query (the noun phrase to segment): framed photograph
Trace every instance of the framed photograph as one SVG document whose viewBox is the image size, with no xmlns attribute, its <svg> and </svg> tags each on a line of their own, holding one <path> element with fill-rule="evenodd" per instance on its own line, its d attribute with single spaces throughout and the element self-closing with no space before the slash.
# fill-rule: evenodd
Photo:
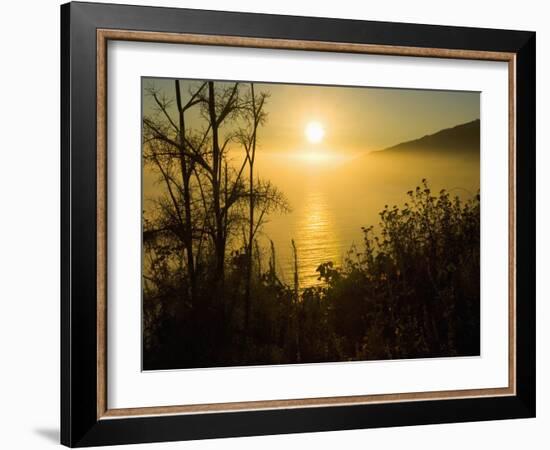
<svg viewBox="0 0 550 450">
<path fill-rule="evenodd" d="M 70 2 L 61 7 L 62 100 L 62 194 L 61 441 L 70 447 L 535 417 L 535 33 L 531 32 Z"/>
</svg>

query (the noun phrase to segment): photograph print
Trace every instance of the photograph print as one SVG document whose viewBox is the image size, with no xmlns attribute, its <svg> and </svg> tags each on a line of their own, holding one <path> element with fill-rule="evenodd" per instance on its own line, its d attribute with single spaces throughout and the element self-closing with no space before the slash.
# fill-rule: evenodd
<svg viewBox="0 0 550 450">
<path fill-rule="evenodd" d="M 476 356 L 480 354 L 480 92 L 309 85 L 143 77 L 142 86 L 142 370 L 152 370 Z"/>
</svg>

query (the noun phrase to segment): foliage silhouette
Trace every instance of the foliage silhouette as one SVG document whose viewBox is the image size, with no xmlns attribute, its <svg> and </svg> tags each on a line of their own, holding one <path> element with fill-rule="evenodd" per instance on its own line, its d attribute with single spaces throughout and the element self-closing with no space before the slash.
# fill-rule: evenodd
<svg viewBox="0 0 550 450">
<path fill-rule="evenodd" d="M 225 298 L 228 304 L 222 304 L 207 279 L 199 284 L 197 302 L 193 306 L 187 296 L 188 281 L 185 271 L 174 271 L 159 262 L 156 289 L 144 291 L 144 369 L 153 369 L 272 364 L 478 355 L 480 350 L 479 255 L 480 195 L 465 202 L 443 190 L 435 197 L 424 179 L 421 186 L 410 192 L 403 207 L 386 207 L 380 214 L 380 224 L 376 234 L 372 226 L 363 228 L 364 244 L 350 251 L 342 267 L 335 267 L 331 261 L 321 263 L 317 269 L 320 285 L 302 290 L 281 282 L 274 268 L 275 249 L 272 244 L 267 270 L 261 270 L 264 257 L 257 246 L 253 259 L 250 293 L 252 300 L 247 332 L 243 319 L 246 313 L 247 248 L 232 252 L 226 261 Z"/>
</svg>

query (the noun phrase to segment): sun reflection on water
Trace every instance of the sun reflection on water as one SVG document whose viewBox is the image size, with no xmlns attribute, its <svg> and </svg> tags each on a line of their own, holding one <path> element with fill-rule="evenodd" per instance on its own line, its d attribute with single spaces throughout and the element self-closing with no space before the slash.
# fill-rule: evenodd
<svg viewBox="0 0 550 450">
<path fill-rule="evenodd" d="M 315 183 L 311 183 L 306 191 L 304 201 L 304 209 L 296 216 L 295 240 L 298 256 L 298 271 L 300 288 L 306 288 L 319 284 L 318 277 L 316 270 L 320 263 L 330 261 L 340 265 L 341 255 L 337 252 L 341 246 L 340 237 L 334 225 L 334 219 L 322 189 L 318 189 Z"/>
</svg>

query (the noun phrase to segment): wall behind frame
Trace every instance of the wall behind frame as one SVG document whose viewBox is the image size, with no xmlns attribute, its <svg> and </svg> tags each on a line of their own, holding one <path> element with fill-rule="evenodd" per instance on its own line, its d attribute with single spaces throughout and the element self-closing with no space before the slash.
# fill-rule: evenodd
<svg viewBox="0 0 550 450">
<path fill-rule="evenodd" d="M 2 345 L 2 367 L 0 395 L 3 400 L 0 418 L 5 425 L 0 436 L 0 446 L 12 449 L 27 448 L 39 449 L 56 446 L 59 436 L 59 94 L 59 0 L 30 0 L 26 2 L 7 2 L 3 9 L 1 33 L 2 53 L 0 122 L 2 126 L 0 193 L 2 216 L 0 223 L 0 262 L 2 310 L 0 317 L 0 341 Z M 435 0 L 372 2 L 358 2 L 351 0 L 308 2 L 285 0 L 259 2 L 252 0 L 146 0 L 126 0 L 132 4 L 335 17 L 357 19 L 532 30 L 537 32 L 537 171 L 538 213 L 537 260 L 537 340 L 538 380 L 550 377 L 550 328 L 543 326 L 550 318 L 550 289 L 545 280 L 550 272 L 550 262 L 544 253 L 550 252 L 550 235 L 543 230 L 550 229 L 550 217 L 545 196 L 550 192 L 550 178 L 545 173 L 550 166 L 550 143 L 550 131 L 542 125 L 549 123 L 550 87 L 541 80 L 550 79 L 550 36 L 544 2 L 532 0 L 519 2 L 502 1 L 496 10 L 494 3 L 465 0 L 451 8 Z M 334 449 L 340 447 L 363 449 L 367 445 L 371 448 L 453 449 L 478 448 L 518 449 L 527 445 L 537 450 L 547 446 L 550 423 L 550 387 L 545 383 L 538 383 L 538 415 L 536 419 L 337 432 L 133 446 L 126 448 L 147 449 L 223 449 L 232 450 L 296 448 Z"/>
</svg>

